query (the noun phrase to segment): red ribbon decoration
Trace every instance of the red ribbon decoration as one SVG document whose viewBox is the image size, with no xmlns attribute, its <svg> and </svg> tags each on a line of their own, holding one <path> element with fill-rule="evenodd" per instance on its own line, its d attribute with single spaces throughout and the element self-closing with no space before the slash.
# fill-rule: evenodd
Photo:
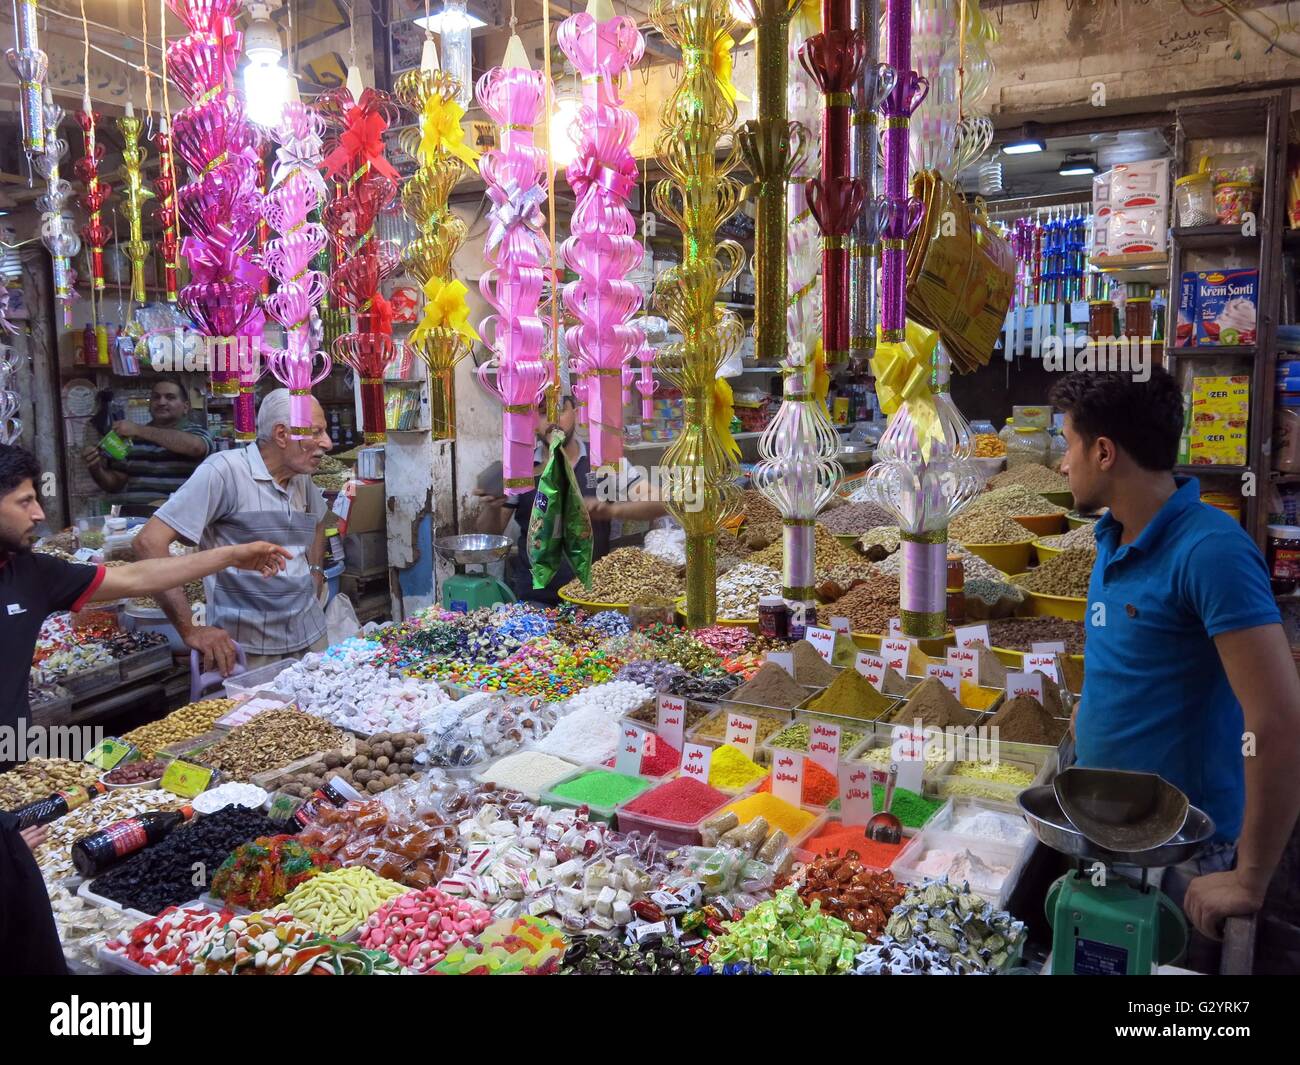
<svg viewBox="0 0 1300 1065">
<path fill-rule="evenodd" d="M 382 114 L 356 107 L 349 111 L 347 128 L 343 133 L 337 146 L 325 160 L 325 167 L 329 175 L 345 179 L 363 163 L 368 163 L 374 171 L 393 180 L 398 180 L 398 174 L 384 156 L 382 136 L 389 125 Z"/>
</svg>

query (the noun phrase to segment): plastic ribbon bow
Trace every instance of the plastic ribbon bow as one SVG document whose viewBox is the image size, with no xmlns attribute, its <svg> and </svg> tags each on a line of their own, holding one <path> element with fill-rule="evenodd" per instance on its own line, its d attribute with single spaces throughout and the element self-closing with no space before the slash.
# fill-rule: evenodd
<svg viewBox="0 0 1300 1065">
<path fill-rule="evenodd" d="M 441 150 L 455 156 L 477 172 L 478 153 L 469 145 L 464 143 L 464 130 L 461 124 L 464 111 L 454 98 L 445 100 L 439 95 L 430 95 L 426 100 L 419 121 L 421 138 L 418 149 L 421 160 L 429 160 Z"/>
<path fill-rule="evenodd" d="M 338 145 L 325 161 L 326 170 L 335 177 L 346 177 L 349 170 L 354 169 L 361 164 L 368 164 L 378 173 L 395 181 L 400 177 L 384 156 L 383 134 L 388 124 L 383 115 L 376 112 L 368 112 L 359 107 L 353 107 L 348 114 L 348 126 L 340 138 Z"/>
<path fill-rule="evenodd" d="M 423 287 L 425 302 L 422 319 L 411 335 L 412 343 L 420 343 L 434 330 L 445 327 L 454 330 L 471 343 L 482 339 L 468 321 L 469 309 L 466 299 L 467 287 L 457 279 L 446 281 L 433 277 Z"/>
<path fill-rule="evenodd" d="M 493 251 L 514 225 L 539 227 L 544 223 L 540 205 L 546 200 L 547 190 L 543 185 L 532 185 L 521 191 L 513 180 L 500 186 L 488 185 L 487 192 L 497 208 L 486 240 L 486 251 Z"/>
<path fill-rule="evenodd" d="M 939 339 L 938 333 L 907 319 L 905 341 L 886 343 L 882 338 L 878 342 L 876 355 L 871 359 L 872 371 L 876 378 L 876 389 L 881 408 L 886 414 L 893 415 L 903 403 L 907 402 L 922 455 L 928 459 L 932 442 L 942 439 L 943 433 L 930 384 L 932 356 Z"/>
<path fill-rule="evenodd" d="M 325 181 L 318 168 L 320 164 L 320 148 L 319 139 L 314 142 L 297 141 L 281 144 L 276 150 L 276 159 L 277 183 L 295 172 L 308 181 L 318 199 L 324 199 L 327 191 Z"/>
<path fill-rule="evenodd" d="M 741 450 L 730 429 L 731 422 L 734 415 L 734 400 L 733 391 L 728 381 L 724 378 L 716 378 L 713 391 L 712 415 L 714 427 L 724 451 L 738 462 L 741 456 Z"/>
<path fill-rule="evenodd" d="M 595 156 L 587 156 L 572 163 L 566 172 L 574 191 L 576 199 L 581 201 L 593 185 L 603 189 L 608 195 L 625 200 L 636 186 L 635 162 L 629 162 L 630 173 L 604 165 Z"/>
<path fill-rule="evenodd" d="M 749 97 L 741 92 L 732 81 L 734 62 L 732 51 L 736 43 L 729 32 L 720 31 L 714 43 L 711 64 L 712 71 L 719 81 L 721 91 L 729 102 L 734 104 L 738 101 L 748 101 Z"/>
</svg>

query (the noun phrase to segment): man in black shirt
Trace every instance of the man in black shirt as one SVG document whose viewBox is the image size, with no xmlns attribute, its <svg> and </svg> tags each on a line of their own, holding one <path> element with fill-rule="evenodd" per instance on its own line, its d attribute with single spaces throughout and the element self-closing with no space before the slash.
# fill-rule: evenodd
<svg viewBox="0 0 1300 1065">
<path fill-rule="evenodd" d="M 40 472 L 33 455 L 21 448 L 0 444 L 0 649 L 0 728 L 23 734 L 18 721 L 28 714 L 27 687 L 33 653 L 43 620 L 52 612 L 81 609 L 86 603 L 149 595 L 200 579 L 230 566 L 271 576 L 282 571 L 291 555 L 285 548 L 264 542 L 225 547 L 190 555 L 142 561 L 116 568 L 75 564 L 32 552 L 36 527 L 44 518 L 35 486 Z M 39 844 L 40 833 L 20 833 L 13 816 L 0 811 L 0 972 L 28 974 L 65 972 L 63 957 L 42 879 L 30 850 Z"/>
</svg>

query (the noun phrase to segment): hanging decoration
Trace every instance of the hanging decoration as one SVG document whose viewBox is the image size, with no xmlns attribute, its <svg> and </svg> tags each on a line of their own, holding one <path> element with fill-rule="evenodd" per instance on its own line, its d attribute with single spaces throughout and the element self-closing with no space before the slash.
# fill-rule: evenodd
<svg viewBox="0 0 1300 1065">
<path fill-rule="evenodd" d="M 335 360 L 352 368 L 360 380 L 362 433 L 366 444 L 383 443 L 387 436 L 383 375 L 396 354 L 390 306 L 379 287 L 399 264 L 395 247 L 377 238 L 377 216 L 391 205 L 397 192 L 397 173 L 384 156 L 383 133 L 398 117 L 397 106 L 387 94 L 367 87 L 356 98 L 347 86 L 322 96 L 319 106 L 340 127 L 338 140 L 324 160 L 327 173 L 346 182 L 346 190 L 325 208 L 325 228 L 335 236 L 335 264 L 330 287 L 336 299 L 353 313 L 353 330 L 335 339 L 332 351 Z"/>
<path fill-rule="evenodd" d="M 24 151 L 30 160 L 42 154 L 45 149 L 46 125 L 43 114 L 44 82 L 48 65 L 48 56 L 40 48 L 37 28 L 38 6 L 36 0 L 15 0 L 16 48 L 6 49 L 6 59 L 19 81 L 19 107 Z"/>
<path fill-rule="evenodd" d="M 494 357 L 478 369 L 480 383 L 503 403 L 503 479 L 505 495 L 520 495 L 533 487 L 533 457 L 538 405 L 559 368 L 543 355 L 547 331 L 538 311 L 551 249 L 543 233 L 547 177 L 546 152 L 535 146 L 532 129 L 540 118 L 546 89 L 544 75 L 530 70 L 520 37 L 511 35 L 503 66 L 487 71 L 476 84 L 476 97 L 488 116 L 499 127 L 498 148 L 486 153 L 479 163 L 490 203 L 485 256 L 491 266 L 480 278 L 480 291 L 495 311 L 481 326 Z"/>
<path fill-rule="evenodd" d="M 68 151 L 68 143 L 59 136 L 59 127 L 67 113 L 54 100 L 46 88 L 42 118 L 45 128 L 43 152 L 34 158 L 35 169 L 47 183 L 47 190 L 36 202 L 41 215 L 41 240 L 51 254 L 53 265 L 54 295 L 62 306 L 65 327 L 70 325 L 71 302 L 74 296 L 71 260 L 80 250 L 81 242 L 64 213 L 66 205 L 72 194 L 70 183 L 59 175 L 60 162 Z"/>
<path fill-rule="evenodd" d="M 957 126 L 957 137 L 955 171 L 959 173 L 976 162 L 991 145 L 994 132 L 993 124 L 981 103 L 992 83 L 994 66 L 987 48 L 998 39 L 996 28 L 980 8 L 978 0 L 964 0 L 965 16 L 959 54 L 958 79 L 959 120 Z"/>
<path fill-rule="evenodd" d="M 850 145 L 850 174 L 862 184 L 864 209 L 856 217 L 849 239 L 849 345 L 854 364 L 863 367 L 875 350 L 878 318 L 877 279 L 880 252 L 879 241 L 888 210 L 886 198 L 876 196 L 875 187 L 879 143 L 877 111 L 895 85 L 895 70 L 888 65 L 879 63 L 880 0 L 854 0 L 853 11 L 855 29 L 863 35 L 865 42 L 865 58 L 853 91 L 852 137 Z"/>
<path fill-rule="evenodd" d="M 432 378 L 430 385 L 431 426 L 434 439 L 454 439 L 456 428 L 455 405 L 455 366 L 468 355 L 479 336 L 468 322 L 467 288 L 452 278 L 452 259 L 467 235 L 466 223 L 448 207 L 449 194 L 468 168 L 477 170 L 477 153 L 464 141 L 463 112 L 459 99 L 462 87 L 452 73 L 439 69 L 435 42 L 427 36 L 420 67 L 400 75 L 395 86 L 398 100 L 417 115 L 418 125 L 402 132 L 401 147 L 418 162 L 418 170 L 402 189 L 402 206 L 420 234 L 402 251 L 402 262 L 423 288 L 424 302 L 423 316 L 406 343 L 427 364 Z"/>
<path fill-rule="evenodd" d="M 790 23 L 802 0 L 738 0 L 738 7 L 753 25 L 756 35 L 756 118 L 745 123 L 740 133 L 746 163 L 754 176 L 755 212 L 755 251 L 751 265 L 755 281 L 755 316 L 753 330 L 757 359 L 768 364 L 783 361 L 788 347 L 785 312 L 788 273 L 786 255 L 786 195 L 790 174 L 802 163 L 811 134 L 803 124 L 790 121 L 786 93 Z"/>
<path fill-rule="evenodd" d="M 129 238 L 125 246 L 128 259 L 131 265 L 131 299 L 136 304 L 143 304 L 146 299 L 144 276 L 144 264 L 149 254 L 150 244 L 143 239 L 142 216 L 144 202 L 155 194 L 144 185 L 142 168 L 146 153 L 140 143 L 141 121 L 135 114 L 133 104 L 127 100 L 124 115 L 115 121 L 123 140 L 122 165 L 118 175 L 123 183 L 123 198 L 122 209 L 128 222 Z"/>
<path fill-rule="evenodd" d="M 326 292 L 326 275 L 311 265 L 329 240 L 324 227 L 316 220 L 327 188 L 320 172 L 326 121 L 298 99 L 289 100 L 273 133 L 278 145 L 271 173 L 272 186 L 262 205 L 262 217 L 278 235 L 267 242 L 261 259 L 279 287 L 264 300 L 267 313 L 285 329 L 285 348 L 266 352 L 267 370 L 290 391 L 289 434 L 298 440 L 314 437 L 311 389 L 330 374 L 331 363 L 328 355 L 317 347 L 316 309 Z"/>
<path fill-rule="evenodd" d="M 788 296 L 787 301 L 787 353 L 791 365 L 802 366 L 811 362 L 821 329 L 821 260 L 818 226 L 807 203 L 806 181 L 820 171 L 820 145 L 818 139 L 810 135 L 806 140 L 804 158 L 794 163 L 787 186 L 786 205 L 787 229 L 786 247 Z M 790 118 L 810 131 L 820 124 L 820 95 L 815 84 L 798 60 L 804 41 L 820 30 L 819 0 L 806 0 L 792 19 L 788 52 L 787 100 Z"/>
<path fill-rule="evenodd" d="M 234 396 L 236 434 L 256 433 L 250 379 L 256 376 L 264 317 L 258 298 L 263 271 L 249 257 L 249 248 L 261 214 L 257 184 L 257 133 L 245 115 L 243 102 L 233 85 L 243 37 L 232 24 L 240 0 L 168 0 L 172 10 L 188 28 L 188 34 L 172 42 L 167 51 L 168 75 L 188 100 L 188 106 L 174 115 L 171 130 L 172 148 L 188 166 L 193 179 L 177 191 L 177 216 L 188 232 L 179 249 L 190 268 L 191 282 L 180 292 L 179 305 L 205 339 L 212 393 Z"/>
<path fill-rule="evenodd" d="M 163 263 L 165 294 L 168 303 L 175 303 L 178 298 L 178 266 L 179 242 L 177 223 L 176 186 L 174 163 L 172 153 L 169 117 L 163 115 L 153 141 L 159 153 L 159 171 L 154 183 L 158 201 L 156 217 L 163 229 L 159 245 Z"/>
<path fill-rule="evenodd" d="M 850 173 L 850 138 L 854 87 L 859 78 L 866 54 L 865 35 L 851 28 L 850 9 L 852 0 L 822 0 L 823 30 L 806 41 L 799 60 L 823 93 L 820 176 L 808 182 L 808 201 L 822 233 L 823 315 L 822 332 L 825 357 L 829 366 L 844 363 L 849 359 L 849 301 L 848 238 L 863 207 L 864 193 L 863 183 Z"/>
<path fill-rule="evenodd" d="M 622 104 L 620 82 L 642 58 L 645 42 L 632 19 L 615 16 L 609 0 L 590 0 L 586 11 L 569 16 L 558 28 L 557 42 L 583 79 L 583 102 L 577 116 L 577 155 L 566 172 L 576 200 L 568 238 L 561 247 L 565 263 L 579 278 L 563 287 L 564 305 L 576 321 L 566 335 L 576 377 L 584 379 L 592 468 L 616 464 L 623 456 L 623 370 L 642 346 L 642 332 L 630 321 L 642 306 L 641 290 L 626 277 L 641 261 L 644 254 L 627 201 L 637 182 L 636 164 L 630 148 L 640 127 L 636 114 Z"/>
<path fill-rule="evenodd" d="M 22 421 L 18 416 L 20 396 L 9 387 L 18 370 L 20 357 L 14 348 L 0 343 L 0 444 L 13 445 L 19 442 L 22 431 Z M 4 299 L 0 299 L 0 325 L 9 326 L 8 331 L 15 332 L 3 315 Z"/>
<path fill-rule="evenodd" d="M 720 366 L 738 350 L 745 330 L 736 314 L 717 306 L 718 291 L 732 282 L 743 265 L 743 251 L 735 242 L 717 239 L 717 228 L 739 208 L 742 186 L 729 175 L 738 163 L 738 142 L 719 159 L 717 151 L 721 137 L 732 132 L 737 118 L 734 97 L 728 94 L 712 60 L 716 44 L 729 35 L 734 23 L 727 0 L 655 0 L 650 17 L 668 41 L 683 53 L 678 80 L 662 111 L 662 130 L 655 149 L 668 176 L 654 187 L 655 212 L 674 223 L 683 234 L 682 262 L 659 275 L 655 298 L 658 307 L 684 339 L 660 352 L 657 364 L 661 374 L 683 393 L 685 425 L 662 459 L 667 474 L 664 495 L 669 510 L 686 532 L 686 614 L 689 627 L 709 626 L 716 618 L 716 545 L 718 529 L 739 507 L 738 464 L 713 416 L 715 383 Z"/>
<path fill-rule="evenodd" d="M 105 154 L 104 146 L 96 142 L 95 127 L 99 117 L 91 108 L 89 97 L 84 96 L 82 110 L 77 117 L 83 133 L 83 155 L 74 165 L 74 172 L 85 188 L 79 200 L 88 217 L 80 232 L 85 247 L 88 253 L 93 290 L 101 293 L 105 288 L 103 252 L 112 231 L 103 221 L 102 210 L 111 193 L 111 186 L 99 176 L 99 168 Z"/>
</svg>

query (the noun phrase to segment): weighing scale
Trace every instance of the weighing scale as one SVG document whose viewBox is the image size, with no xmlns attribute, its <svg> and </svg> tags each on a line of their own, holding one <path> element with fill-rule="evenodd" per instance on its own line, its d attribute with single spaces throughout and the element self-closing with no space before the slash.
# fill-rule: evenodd
<svg viewBox="0 0 1300 1065">
<path fill-rule="evenodd" d="M 506 584 L 486 573 L 486 565 L 509 556 L 511 540 L 503 535 L 473 534 L 442 537 L 433 541 L 433 548 L 438 555 L 456 565 L 458 571 L 442 583 L 441 603 L 444 609 L 468 613 L 478 608 L 504 602 L 516 602 L 516 596 Z M 482 566 L 481 570 L 472 572 L 464 568 L 473 565 Z"/>
<path fill-rule="evenodd" d="M 1038 841 L 1076 860 L 1078 868 L 1057 880 L 1048 893 L 1045 909 L 1053 930 L 1051 971 L 1053 975 L 1150 975 L 1156 965 L 1173 962 L 1183 954 L 1188 936 L 1185 918 L 1173 901 L 1147 882 L 1148 870 L 1179 864 L 1192 858 L 1214 834 L 1214 822 L 1202 811 L 1189 805 L 1185 795 L 1156 774 L 1070 767 L 1059 775 L 1053 785 L 1033 786 L 1020 794 L 1019 804 Z M 1139 869 L 1138 880 L 1120 872 L 1117 865 Z M 1104 875 L 1100 875 L 1094 863 L 1104 863 Z"/>
</svg>

